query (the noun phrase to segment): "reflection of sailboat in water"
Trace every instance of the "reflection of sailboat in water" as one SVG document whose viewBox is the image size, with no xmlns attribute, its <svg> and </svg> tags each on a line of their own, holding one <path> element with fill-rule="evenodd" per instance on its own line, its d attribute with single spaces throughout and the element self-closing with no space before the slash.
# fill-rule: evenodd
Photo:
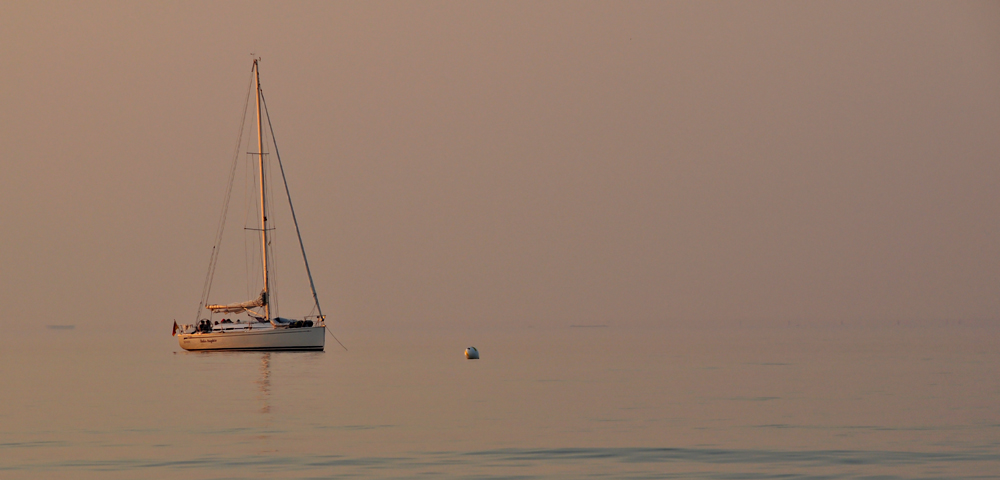
<svg viewBox="0 0 1000 480">
<path fill-rule="evenodd" d="M 271 369 L 271 352 L 263 352 L 261 356 L 259 370 L 259 377 L 256 381 L 258 392 L 257 398 L 259 403 L 259 414 L 260 423 L 252 437 L 258 454 L 270 454 L 278 451 L 271 444 L 272 435 L 273 431 L 270 399 L 271 395 L 271 383 L 270 379 Z"/>
<path fill-rule="evenodd" d="M 253 156 L 259 191 L 254 193 L 259 215 L 259 228 L 244 228 L 253 232 L 260 242 L 260 258 L 261 276 L 253 276 L 253 281 L 262 280 L 262 290 L 255 300 L 224 304 L 212 304 L 208 301 L 222 240 L 234 175 L 231 173 L 221 220 L 212 254 L 196 324 L 180 326 L 174 323 L 174 335 L 179 332 L 179 345 L 186 350 L 324 350 L 325 317 L 322 312 L 309 266 L 277 147 L 260 85 L 258 60 L 254 59 L 252 72 L 255 89 L 257 139 L 257 152 L 247 152 Z M 312 295 L 313 309 L 309 315 L 293 319 L 278 317 L 277 312 L 277 297 L 274 290 L 271 232 L 274 228 L 274 220 L 270 219 L 269 178 L 266 145 L 274 148 L 288 201 Z M 235 320 L 228 318 L 213 323 L 211 316 L 202 319 L 202 307 L 214 314 L 246 315 Z M 271 142 L 266 144 L 262 123 L 267 117 Z M 244 120 L 249 106 L 249 88 L 244 112 Z M 235 172 L 237 153 L 232 172 Z"/>
<path fill-rule="evenodd" d="M 260 377 L 257 381 L 259 392 L 258 398 L 259 398 L 261 404 L 260 413 L 265 414 L 270 413 L 270 390 L 271 386 L 270 381 L 270 365 L 271 353 L 262 353 L 260 368 Z"/>
</svg>

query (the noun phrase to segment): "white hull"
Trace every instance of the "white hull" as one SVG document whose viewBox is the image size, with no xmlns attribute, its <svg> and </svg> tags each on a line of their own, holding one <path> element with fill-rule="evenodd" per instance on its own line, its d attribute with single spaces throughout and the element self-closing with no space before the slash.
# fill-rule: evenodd
<svg viewBox="0 0 1000 480">
<path fill-rule="evenodd" d="M 320 351 L 324 350 L 325 332 L 325 327 L 321 326 L 297 328 L 278 328 L 244 331 L 214 331 L 210 333 L 178 334 L 178 339 L 180 347 L 186 350 L 222 350 L 267 351 L 292 350 L 303 351 Z"/>
</svg>

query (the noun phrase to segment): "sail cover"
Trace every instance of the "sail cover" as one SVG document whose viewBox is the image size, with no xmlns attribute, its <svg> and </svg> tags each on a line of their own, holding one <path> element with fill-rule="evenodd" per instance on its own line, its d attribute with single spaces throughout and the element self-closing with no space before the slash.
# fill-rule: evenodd
<svg viewBox="0 0 1000 480">
<path fill-rule="evenodd" d="M 245 311 L 250 308 L 262 307 L 267 304 L 267 292 L 262 291 L 260 295 L 256 300 L 248 301 L 240 303 L 223 305 L 208 305 L 205 307 L 215 313 L 239 313 Z"/>
</svg>

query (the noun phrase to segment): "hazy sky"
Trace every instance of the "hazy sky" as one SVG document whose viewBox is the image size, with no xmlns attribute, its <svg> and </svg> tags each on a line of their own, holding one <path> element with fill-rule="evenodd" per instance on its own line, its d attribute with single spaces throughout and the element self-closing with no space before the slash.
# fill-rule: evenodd
<svg viewBox="0 0 1000 480">
<path fill-rule="evenodd" d="M 641 2 L 66 3 L 0 2 L 0 153 L 2 322 L 68 323 L 160 329 L 194 320 L 235 141 L 253 53 L 262 57 L 262 80 L 324 308 L 339 328 L 416 328 L 596 324 L 631 326 L 680 324 L 996 320 L 1000 303 L 1000 4 L 965 2 Z M 298 277 L 298 263 L 281 263 L 281 279 Z"/>
</svg>

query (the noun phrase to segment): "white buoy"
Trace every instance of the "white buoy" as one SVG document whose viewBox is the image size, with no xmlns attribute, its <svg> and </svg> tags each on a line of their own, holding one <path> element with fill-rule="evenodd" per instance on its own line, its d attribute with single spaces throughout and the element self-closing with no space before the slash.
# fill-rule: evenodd
<svg viewBox="0 0 1000 480">
<path fill-rule="evenodd" d="M 465 351 L 465 355 L 467 359 L 479 359 L 479 354 L 478 350 L 474 347 L 468 347 Z"/>
</svg>

